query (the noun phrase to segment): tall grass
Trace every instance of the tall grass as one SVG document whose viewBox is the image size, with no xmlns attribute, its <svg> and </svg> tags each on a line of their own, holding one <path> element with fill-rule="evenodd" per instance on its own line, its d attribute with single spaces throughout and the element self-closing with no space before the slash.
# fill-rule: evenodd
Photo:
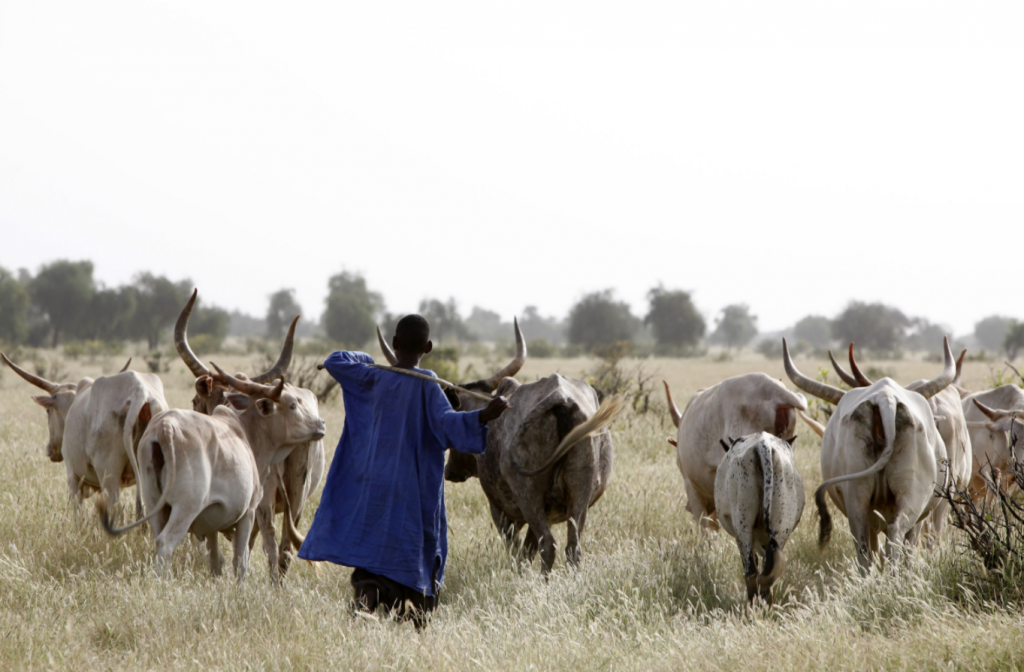
<svg viewBox="0 0 1024 672">
<path fill-rule="evenodd" d="M 0 660 L 9 669 L 501 669 L 641 670 L 882 669 L 1004 669 L 1024 666 L 1024 621 L 1016 607 L 985 602 L 965 580 L 975 562 L 954 529 L 936 551 L 920 551 L 897 571 L 881 568 L 864 579 L 856 572 L 852 541 L 843 521 L 825 551 L 816 548 L 815 520 L 809 511 L 787 546 L 788 563 L 774 610 L 747 607 L 741 565 L 734 543 L 725 533 L 701 537 L 683 506 L 685 499 L 673 449 L 664 439 L 675 429 L 654 414 L 624 416 L 615 428 L 616 458 L 612 484 L 588 517 L 584 562 L 580 570 L 567 570 L 561 553 L 554 572 L 545 580 L 538 566 L 520 567 L 505 554 L 476 481 L 447 487 L 451 554 L 441 607 L 423 633 L 381 615 L 371 618 L 351 615 L 349 570 L 324 564 L 316 571 L 297 561 L 281 588 L 270 587 L 265 559 L 257 543 L 249 577 L 240 587 L 229 575 L 216 580 L 208 574 L 204 545 L 188 538 L 176 551 L 170 578 L 159 580 L 152 569 L 153 543 L 143 529 L 113 540 L 102 534 L 90 505 L 79 512 L 67 504 L 63 467 L 44 458 L 45 416 L 30 400 L 31 389 L 10 375 L 0 382 Z M 759 364 L 694 360 L 692 364 L 656 360 L 650 364 L 669 379 L 682 404 L 690 391 Z M 797 463 L 809 492 L 819 483 L 818 445 L 806 431 L 796 444 Z M 191 378 L 174 366 L 164 378 L 171 405 L 184 406 L 191 395 Z M 554 365 L 569 375 L 592 366 L 588 361 L 547 360 L 529 363 L 524 379 L 549 372 Z M 339 399 L 322 407 L 332 448 L 344 417 Z M 901 378 L 919 377 L 913 363 L 891 363 Z M 223 363 L 245 371 L 245 361 Z M 555 534 L 564 543 L 564 525 Z"/>
</svg>

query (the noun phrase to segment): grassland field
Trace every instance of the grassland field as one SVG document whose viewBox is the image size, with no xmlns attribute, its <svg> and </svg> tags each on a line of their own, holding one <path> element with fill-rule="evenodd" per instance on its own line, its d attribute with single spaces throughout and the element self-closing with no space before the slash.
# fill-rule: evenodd
<svg viewBox="0 0 1024 672">
<path fill-rule="evenodd" d="M 152 565 L 153 543 L 147 527 L 112 540 L 101 531 L 91 501 L 80 512 L 68 503 L 64 466 L 45 458 L 46 416 L 29 398 L 38 392 L 5 368 L 0 385 L 0 668 L 88 670 L 124 669 L 649 670 L 831 670 L 1016 669 L 1024 667 L 1024 622 L 1019 609 L 986 603 L 965 586 L 964 573 L 974 566 L 958 531 L 950 531 L 938 549 L 919 552 L 897 572 L 882 570 L 862 579 L 856 571 L 851 537 L 840 513 L 831 545 L 819 551 L 812 505 L 786 548 L 789 561 L 773 610 L 747 608 L 740 560 L 732 539 L 722 532 L 702 539 L 685 509 L 683 483 L 667 436 L 675 434 L 658 388 L 650 414 L 624 414 L 614 424 L 615 464 L 611 485 L 588 517 L 582 569 L 566 569 L 562 549 L 550 579 L 541 578 L 538 565 L 519 567 L 506 555 L 477 481 L 447 485 L 450 553 L 441 607 L 423 633 L 390 619 L 353 616 L 348 568 L 295 562 L 282 587 L 270 586 L 264 554 L 257 543 L 248 579 L 239 587 L 229 573 L 218 579 L 209 575 L 204 545 L 189 538 L 176 550 L 170 577 L 157 579 Z M 782 379 L 782 364 L 751 353 L 723 363 L 709 358 L 624 360 L 670 383 L 681 407 L 695 391 L 733 375 L 760 370 Z M 818 439 L 801 424 L 795 450 L 810 502 L 820 478 Z M 518 378 L 528 381 L 555 371 L 575 377 L 595 367 L 594 359 L 530 359 Z M 190 408 L 192 377 L 178 360 L 162 378 L 170 406 Z M 871 363 L 903 383 L 937 374 L 940 364 L 908 360 Z M 63 361 L 69 379 L 116 373 L 124 358 Z M 325 444 L 329 461 L 342 429 L 344 412 L 340 397 L 320 409 L 328 428 Z M 968 362 L 963 376 L 966 386 L 980 390 L 993 364 Z M 252 357 L 226 356 L 215 359 L 228 370 L 251 370 Z M 798 365 L 811 376 L 826 362 L 800 358 Z M 318 489 L 299 528 L 307 529 L 319 499 Z M 476 359 L 474 369 L 485 372 L 490 363 Z M 564 544 L 565 526 L 556 527 L 556 537 Z"/>
</svg>

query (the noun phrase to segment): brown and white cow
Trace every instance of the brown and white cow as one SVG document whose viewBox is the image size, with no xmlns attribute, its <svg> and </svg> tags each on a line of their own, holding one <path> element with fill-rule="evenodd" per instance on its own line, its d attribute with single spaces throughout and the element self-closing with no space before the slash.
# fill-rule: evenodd
<svg viewBox="0 0 1024 672">
<path fill-rule="evenodd" d="M 269 386 L 233 378 L 217 369 L 218 374 L 236 391 L 227 394 L 228 406 L 217 407 L 209 417 L 194 411 L 172 410 L 155 415 L 140 440 L 138 457 L 139 481 L 148 515 L 124 528 L 112 528 L 103 501 L 99 505 L 106 531 L 116 535 L 149 521 L 156 541 L 156 567 L 162 576 L 173 550 L 189 532 L 207 540 L 211 570 L 215 575 L 220 573 L 223 559 L 218 548 L 218 532 L 233 537 L 235 574 L 242 581 L 248 568 L 250 532 L 257 521 L 268 553 L 274 546 L 272 516 L 258 516 L 258 507 L 263 497 L 263 485 L 273 465 L 283 462 L 295 446 L 324 438 L 325 424 L 317 415 L 315 394 L 279 381 Z M 276 565 L 270 565 L 271 580 L 277 581 Z"/>
<path fill-rule="evenodd" d="M 302 537 L 295 529 L 301 519 L 308 498 L 319 485 L 325 470 L 325 456 L 322 439 L 295 447 L 283 464 L 277 465 L 271 470 L 264 488 L 264 500 L 260 506 L 260 515 L 268 515 L 266 511 L 283 514 L 290 508 L 291 524 L 283 521 L 280 545 L 272 553 L 268 553 L 268 562 L 279 566 L 281 573 L 287 573 L 293 553 L 291 549 L 301 547 Z M 196 394 L 193 399 L 193 410 L 210 416 L 217 407 L 227 404 L 227 396 L 231 391 L 230 384 L 203 365 L 190 348 L 187 336 L 188 322 L 197 298 L 197 289 L 193 294 L 180 313 L 175 325 L 174 340 L 178 353 L 195 378 Z M 287 380 L 287 373 L 292 357 L 298 315 L 289 326 L 279 358 L 269 370 L 249 378 L 240 373 L 237 378 L 265 384 L 278 378 Z M 250 542 L 250 549 L 256 538 L 254 529 Z"/>
<path fill-rule="evenodd" d="M 26 372 L 1 353 L 4 362 L 23 379 L 48 393 L 44 396 L 37 396 L 32 399 L 48 412 L 49 437 L 46 452 L 51 461 L 65 463 L 69 495 L 77 504 L 100 489 L 112 507 L 118 503 L 120 488 L 132 486 L 136 480 L 136 472 L 133 465 L 137 444 L 152 415 L 168 409 L 161 380 L 155 374 L 127 371 L 128 364 L 117 374 L 94 379 L 84 378 L 77 383 L 55 383 Z"/>
<path fill-rule="evenodd" d="M 733 437 L 765 432 L 784 439 L 796 435 L 797 411 L 807 411 L 807 402 L 803 395 L 790 391 L 780 382 L 763 373 L 751 373 L 727 379 L 695 394 L 681 414 L 674 403 L 668 384 L 664 383 L 671 416 L 677 428 L 677 464 L 682 474 L 687 495 L 687 509 L 701 529 L 716 529 L 715 482 L 717 471 L 723 457 L 720 441 Z"/>
<path fill-rule="evenodd" d="M 948 342 L 944 341 L 945 365 L 940 375 L 910 391 L 889 378 L 883 378 L 868 387 L 860 387 L 846 392 L 830 385 L 803 376 L 792 363 L 787 344 L 783 338 L 784 365 L 788 376 L 797 387 L 837 406 L 824 429 L 821 456 L 823 482 L 816 490 L 815 499 L 819 514 L 819 543 L 826 544 L 831 534 L 832 523 L 825 497 L 826 493 L 848 518 L 862 572 L 867 574 L 878 551 L 878 535 L 884 531 L 887 536 L 890 561 L 907 546 L 916 546 L 922 522 L 938 504 L 936 488 L 946 481 L 946 448 L 928 401 L 952 382 L 955 366 Z"/>
</svg>

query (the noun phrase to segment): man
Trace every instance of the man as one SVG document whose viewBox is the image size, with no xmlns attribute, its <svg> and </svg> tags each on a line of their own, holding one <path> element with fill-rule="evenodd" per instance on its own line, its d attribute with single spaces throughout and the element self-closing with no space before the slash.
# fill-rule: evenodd
<svg viewBox="0 0 1024 672">
<path fill-rule="evenodd" d="M 424 615 L 436 607 L 439 588 L 443 583 L 447 544 L 443 478 L 445 449 L 452 447 L 469 454 L 485 452 L 488 422 L 499 417 L 508 407 L 507 401 L 498 397 L 479 412 L 457 413 L 438 384 L 370 366 L 374 360 L 364 352 L 334 352 L 323 365 L 342 387 L 346 415 L 345 424 L 311 529 L 298 554 L 302 558 L 315 561 L 325 560 L 355 568 L 351 579 L 357 608 L 372 612 L 381 604 L 422 627 Z M 398 323 L 392 345 L 398 360 L 397 366 L 433 376 L 432 372 L 418 368 L 421 358 L 432 350 L 427 319 L 409 314 Z"/>
</svg>

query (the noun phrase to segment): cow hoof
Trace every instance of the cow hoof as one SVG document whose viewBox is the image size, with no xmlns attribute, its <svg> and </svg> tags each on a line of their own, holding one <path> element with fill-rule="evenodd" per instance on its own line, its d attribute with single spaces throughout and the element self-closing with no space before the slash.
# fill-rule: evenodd
<svg viewBox="0 0 1024 672">
<path fill-rule="evenodd" d="M 284 577 L 288 571 L 290 567 L 292 561 L 292 557 L 291 553 L 282 553 L 279 557 L 278 565 L 281 576 Z"/>
</svg>

